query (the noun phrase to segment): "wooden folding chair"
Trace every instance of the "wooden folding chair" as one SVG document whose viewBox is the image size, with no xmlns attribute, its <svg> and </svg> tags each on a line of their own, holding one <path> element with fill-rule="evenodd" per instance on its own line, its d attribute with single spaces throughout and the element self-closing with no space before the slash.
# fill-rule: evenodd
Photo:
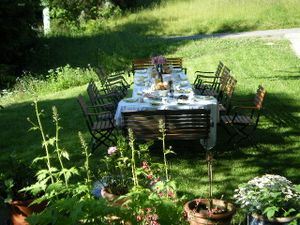
<svg viewBox="0 0 300 225">
<path fill-rule="evenodd" d="M 102 145 L 109 147 L 110 144 L 116 142 L 114 141 L 116 140 L 111 137 L 114 137 L 113 132 L 115 128 L 115 124 L 113 118 L 111 118 L 111 112 L 107 111 L 100 112 L 96 112 L 94 111 L 94 107 L 90 106 L 87 105 L 82 95 L 79 95 L 77 99 L 79 103 L 83 113 L 89 131 L 92 137 L 91 140 L 91 144 L 92 152 L 93 152 L 99 147 Z"/>
<path fill-rule="evenodd" d="M 151 59 L 152 58 L 146 58 L 142 59 L 136 59 L 132 60 L 132 73 L 134 74 L 136 70 L 141 70 L 146 69 L 152 66 L 153 66 Z"/>
<path fill-rule="evenodd" d="M 122 94 L 122 98 L 126 96 L 129 88 L 130 88 L 131 84 L 128 83 L 124 77 L 124 73 L 107 73 L 104 69 L 103 67 L 100 67 L 95 70 L 98 77 L 100 81 L 103 88 L 109 90 L 109 92 L 118 92 Z"/>
<path fill-rule="evenodd" d="M 246 139 L 250 141 L 255 147 L 257 147 L 253 139 L 254 134 L 259 122 L 260 117 L 262 109 L 263 102 L 266 94 L 266 90 L 259 84 L 253 103 L 249 105 L 245 104 L 238 106 L 233 106 L 231 112 L 230 110 L 230 115 L 221 116 L 221 123 L 225 129 L 225 130 L 229 136 L 228 144 L 232 142 L 236 136 L 239 139 L 234 143 L 237 144 Z"/>
<path fill-rule="evenodd" d="M 101 93 L 93 80 L 91 80 L 88 85 L 87 90 L 88 95 L 91 103 L 95 109 L 96 110 L 99 112 L 99 110 L 102 111 L 110 111 L 113 115 L 115 112 L 119 101 L 118 96 L 118 95 L 113 94 Z"/>
<path fill-rule="evenodd" d="M 219 63 L 215 72 L 209 71 L 195 71 L 195 75 L 196 77 L 193 85 L 195 90 L 197 90 L 200 94 L 206 89 L 215 89 L 219 82 L 218 82 L 223 71 L 225 67 L 224 62 L 223 64 L 220 60 Z M 227 68 L 226 66 L 227 70 L 231 71 Z"/>
<path fill-rule="evenodd" d="M 182 57 L 167 57 L 166 59 L 166 63 L 167 65 L 171 65 L 174 68 L 182 69 L 186 75 L 187 73 L 187 68 L 184 68 L 183 65 L 183 61 Z"/>
<path fill-rule="evenodd" d="M 237 81 L 234 77 L 230 76 L 226 83 L 226 84 L 223 88 L 222 86 L 222 91 L 220 92 L 219 99 L 219 109 L 220 115 L 228 114 L 231 108 L 231 102 L 232 96 L 234 92 Z"/>
<path fill-rule="evenodd" d="M 203 88 L 201 95 L 208 96 L 213 96 L 219 100 L 219 101 L 222 99 L 223 93 L 230 80 L 233 79 L 232 74 L 231 76 L 230 71 L 225 65 L 221 73 L 220 77 L 218 77 L 218 81 L 215 81 L 214 85 L 210 87 L 207 86 Z"/>
</svg>

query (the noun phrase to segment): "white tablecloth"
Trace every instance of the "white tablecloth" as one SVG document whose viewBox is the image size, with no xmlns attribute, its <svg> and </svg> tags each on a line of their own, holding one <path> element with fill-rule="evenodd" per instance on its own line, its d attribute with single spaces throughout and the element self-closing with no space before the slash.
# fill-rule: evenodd
<svg viewBox="0 0 300 225">
<path fill-rule="evenodd" d="M 159 95 L 158 92 L 153 90 L 153 80 L 150 76 L 149 70 L 145 70 L 141 71 L 137 71 L 135 72 L 132 98 L 124 99 L 119 102 L 116 112 L 115 117 L 116 125 L 120 127 L 122 126 L 122 112 L 127 111 L 157 110 L 161 110 L 194 109 L 209 109 L 211 112 L 211 126 L 209 139 L 206 147 L 209 149 L 215 146 L 216 142 L 216 136 L 218 116 L 218 103 L 216 99 L 212 97 L 202 96 L 197 96 L 193 93 L 191 84 L 187 80 L 186 75 L 181 71 L 176 71 L 169 75 L 164 75 L 164 82 L 172 79 L 173 83 L 174 90 L 174 97 L 162 97 L 162 101 L 155 101 L 151 99 L 144 97 L 145 93 L 154 93 L 154 95 Z M 178 103 L 177 97 L 180 95 L 184 95 L 188 96 L 188 100 Z"/>
</svg>

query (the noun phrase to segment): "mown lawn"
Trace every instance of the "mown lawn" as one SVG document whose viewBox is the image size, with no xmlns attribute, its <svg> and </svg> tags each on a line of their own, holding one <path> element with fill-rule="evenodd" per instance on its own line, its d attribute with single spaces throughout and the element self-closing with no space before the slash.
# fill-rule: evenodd
<svg viewBox="0 0 300 225">
<path fill-rule="evenodd" d="M 241 183 L 255 176 L 267 173 L 275 173 L 285 176 L 296 183 L 300 183 L 300 87 L 300 67 L 299 60 L 292 52 L 289 41 L 274 39 L 209 39 L 193 41 L 168 41 L 152 36 L 167 35 L 206 33 L 281 27 L 283 22 L 289 21 L 285 27 L 291 27 L 300 23 L 298 1 L 276 1 L 275 5 L 273 1 L 242 1 L 241 5 L 237 6 L 237 1 L 201 1 L 202 7 L 198 6 L 200 1 L 189 1 L 187 5 L 175 0 L 167 2 L 163 8 L 157 8 L 137 14 L 130 15 L 125 19 L 112 22 L 109 30 L 98 30 L 96 25 L 89 34 L 60 36 L 51 35 L 42 39 L 36 51 L 31 53 L 31 60 L 28 64 L 29 71 L 53 78 L 58 73 L 48 72 L 50 68 L 65 67 L 60 74 L 63 79 L 59 79 L 56 83 L 52 81 L 22 83 L 14 94 L 0 98 L 0 105 L 5 106 L 0 111 L 0 147 L 1 151 L 0 162 L 0 172 L 7 169 L 2 167 L 13 152 L 18 157 L 29 163 L 42 151 L 40 134 L 36 131 L 29 131 L 30 126 L 26 117 L 34 118 L 34 108 L 30 105 L 37 95 L 40 108 L 44 109 L 43 119 L 46 132 L 50 136 L 54 135 L 54 129 L 52 125 L 51 110 L 53 105 L 57 106 L 61 119 L 61 145 L 71 153 L 71 164 L 81 161 L 81 149 L 77 131 L 83 132 L 85 138 L 89 141 L 89 135 L 76 98 L 80 94 L 86 95 L 86 84 L 90 78 L 97 80 L 96 76 L 89 71 L 93 68 L 102 65 L 111 70 L 124 66 L 130 66 L 130 61 L 134 58 L 148 57 L 153 54 L 163 54 L 167 56 L 181 56 L 184 60 L 184 65 L 188 70 L 188 78 L 193 83 L 195 71 L 200 69 L 214 71 L 219 61 L 223 61 L 231 70 L 238 82 L 233 98 L 253 97 L 258 85 L 262 84 L 267 90 L 265 106 L 256 137 L 258 149 L 254 148 L 246 142 L 238 148 L 226 147 L 226 136 L 223 129 L 219 126 L 214 167 L 214 196 L 231 199 L 235 188 Z M 204 152 L 198 143 L 180 143 L 173 146 L 176 155 L 170 156 L 171 175 L 178 185 L 179 193 L 191 197 L 208 195 L 207 172 Z M 94 164 L 98 164 L 102 154 L 107 149 L 101 148 L 91 157 Z M 155 158 L 161 161 L 160 147 L 155 147 L 152 151 Z M 229 28 L 221 29 L 225 13 L 229 18 L 224 23 L 229 23 Z M 26 90 L 21 92 L 21 85 L 32 87 L 33 93 Z M 205 9 L 206 6 L 215 7 L 215 11 Z M 190 21 L 187 13 L 195 15 Z M 175 22 L 165 25 L 166 20 Z M 219 6 L 231 3 L 230 7 Z M 66 70 L 65 64 L 71 65 Z"/>
<path fill-rule="evenodd" d="M 210 33 L 235 32 L 251 30 L 257 30 L 295 27 L 299 26 L 300 20 L 300 2 L 296 0 L 217 0 L 170 0 L 163 2 L 162 6 L 158 6 L 135 13 L 130 14 L 123 18 L 111 21 L 110 27 L 114 29 L 122 28 L 124 24 L 140 24 L 140 29 L 136 26 L 131 26 L 132 32 L 142 32 L 148 35 L 186 35 Z"/>
<path fill-rule="evenodd" d="M 291 50 L 288 41 L 272 40 L 242 39 L 238 40 L 214 39 L 195 41 L 188 41 L 181 43 L 162 43 L 168 45 L 168 55 L 184 57 L 184 64 L 188 69 L 188 77 L 192 83 L 193 79 L 193 72 L 198 69 L 214 71 L 219 60 L 223 61 L 231 70 L 238 81 L 234 96 L 236 98 L 252 97 L 258 85 L 262 84 L 268 91 L 265 104 L 264 115 L 261 119 L 256 139 L 259 145 L 258 149 L 251 147 L 247 142 L 238 149 L 229 148 L 225 145 L 226 137 L 222 128 L 218 128 L 218 143 L 215 149 L 217 153 L 214 167 L 215 177 L 215 183 L 214 192 L 216 197 L 231 198 L 234 190 L 238 184 L 260 174 L 269 173 L 276 173 L 286 176 L 296 183 L 300 183 L 300 177 L 298 170 L 300 163 L 299 125 L 300 99 L 298 94 L 300 71 L 299 62 Z M 34 111 L 31 105 L 32 97 L 28 97 L 13 104 L 13 98 L 4 99 L 5 108 L 1 112 L 1 160 L 5 160 L 12 151 L 17 152 L 18 157 L 22 157 L 29 162 L 41 151 L 41 139 L 38 132 L 28 131 L 30 124 L 26 121 L 27 117 L 34 118 Z M 73 154 L 74 159 L 79 159 L 80 145 L 77 133 L 81 130 L 88 141 L 89 136 L 78 104 L 76 100 L 77 95 L 81 93 L 85 94 L 85 85 L 39 96 L 39 106 L 45 110 L 45 125 L 48 135 L 54 134 L 51 122 L 51 108 L 54 104 L 58 109 L 61 116 L 61 125 L 63 129 L 61 133 L 61 144 Z M 171 174 L 178 184 L 179 192 L 193 196 L 207 196 L 207 185 L 205 157 L 203 151 L 198 143 L 189 145 L 183 144 L 173 147 L 177 154 L 171 157 Z M 99 149 L 92 159 L 98 162 L 101 152 L 106 149 Z M 153 150 L 155 156 L 161 155 L 156 153 L 159 148 Z"/>
</svg>

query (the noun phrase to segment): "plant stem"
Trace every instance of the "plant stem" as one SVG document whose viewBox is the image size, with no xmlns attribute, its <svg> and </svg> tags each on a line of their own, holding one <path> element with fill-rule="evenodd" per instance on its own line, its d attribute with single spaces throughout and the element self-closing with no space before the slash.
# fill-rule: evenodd
<svg viewBox="0 0 300 225">
<path fill-rule="evenodd" d="M 44 132 L 42 124 L 40 118 L 40 114 L 38 108 L 37 100 L 34 101 L 34 102 L 36 117 L 37 117 L 38 127 L 40 131 L 42 137 L 43 143 L 43 145 L 45 149 L 46 154 L 47 162 L 46 161 L 47 166 L 51 181 L 52 185 L 54 182 L 54 180 L 53 175 L 51 171 L 50 155 L 49 152 L 48 145 Z"/>
<path fill-rule="evenodd" d="M 135 156 L 134 140 L 133 131 L 130 129 L 128 129 L 129 137 L 129 144 L 131 148 L 131 156 L 132 154 L 131 163 L 132 174 L 134 185 L 134 186 L 138 186 L 138 179 L 136 173 Z"/>
<path fill-rule="evenodd" d="M 91 182 L 90 172 L 89 165 L 89 161 L 90 153 L 88 151 L 88 147 L 83 137 L 81 132 L 78 132 L 78 133 L 82 147 L 83 147 L 83 153 L 85 156 L 85 160 L 84 167 L 86 171 L 86 183 L 88 186 Z"/>
<path fill-rule="evenodd" d="M 163 150 L 164 162 L 165 174 L 167 183 L 169 181 L 168 168 L 167 163 L 167 159 L 166 157 L 167 153 L 165 145 L 165 140 L 166 132 L 165 125 L 161 119 L 159 122 L 160 133 L 161 131 L 162 136 L 161 141 L 162 139 L 162 146 Z"/>
<path fill-rule="evenodd" d="M 208 151 L 207 154 L 207 158 L 208 170 L 209 186 L 209 198 L 211 201 L 212 197 L 212 179 L 213 181 L 212 172 L 213 174 L 212 168 L 212 164 L 213 156 L 211 151 Z"/>
<path fill-rule="evenodd" d="M 57 109 L 54 105 L 52 109 L 53 113 L 53 117 L 55 124 L 56 131 L 55 134 L 55 146 L 59 162 L 63 172 L 65 183 L 66 187 L 68 187 L 68 181 L 65 170 L 62 159 L 61 154 L 61 149 L 59 147 L 59 133 L 60 127 L 58 122 L 59 120 L 59 116 L 57 110 Z"/>
</svg>

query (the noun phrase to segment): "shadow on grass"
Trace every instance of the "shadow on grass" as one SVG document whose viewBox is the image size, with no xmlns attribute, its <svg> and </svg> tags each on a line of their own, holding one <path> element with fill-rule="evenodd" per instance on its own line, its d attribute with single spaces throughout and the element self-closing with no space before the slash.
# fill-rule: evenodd
<svg viewBox="0 0 300 225">
<path fill-rule="evenodd" d="M 39 47 L 31 56 L 29 63 L 28 70 L 34 73 L 47 73 L 48 70 L 68 64 L 72 67 L 86 67 L 89 65 L 96 67 L 100 65 L 110 68 L 129 66 L 133 58 L 140 58 L 149 57 L 154 54 L 171 54 L 177 47 L 185 43 L 183 42 L 177 43 L 170 45 L 165 41 L 155 37 L 145 35 L 150 27 L 157 27 L 157 21 L 153 19 L 142 20 L 135 23 L 129 23 L 110 30 L 108 28 L 104 29 L 99 28 L 99 32 L 97 34 L 73 37 L 61 36 L 54 36 L 46 38 L 42 38 Z"/>
</svg>

